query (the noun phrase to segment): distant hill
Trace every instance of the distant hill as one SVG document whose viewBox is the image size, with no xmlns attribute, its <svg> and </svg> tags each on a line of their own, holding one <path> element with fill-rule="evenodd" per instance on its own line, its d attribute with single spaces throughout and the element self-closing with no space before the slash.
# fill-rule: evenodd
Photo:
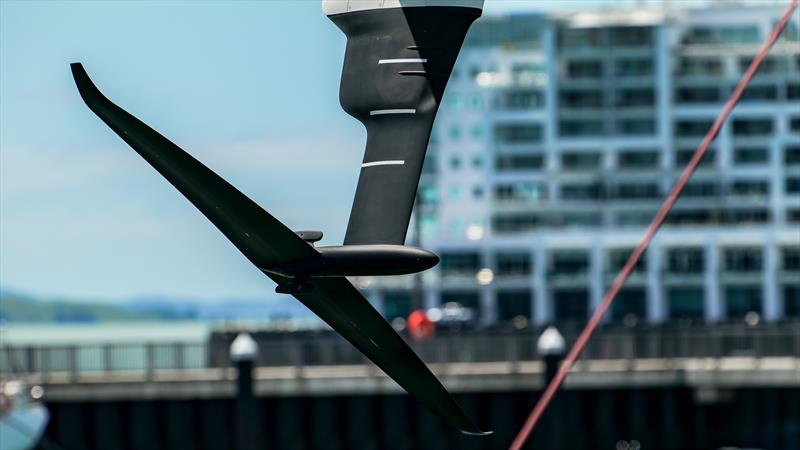
<svg viewBox="0 0 800 450">
<path fill-rule="evenodd" d="M 11 322 L 49 322 L 64 323 L 110 321 L 143 320 L 162 319 L 157 314 L 141 311 L 135 311 L 129 310 L 119 305 L 67 300 L 42 300 L 10 291 L 0 291 L 0 321 Z"/>
<path fill-rule="evenodd" d="M 134 299 L 122 302 L 114 301 L 62 299 L 42 299 L 10 290 L 0 290 L 0 321 L 16 323 L 22 322 L 55 323 L 79 323 L 109 321 L 131 321 L 154 320 L 163 321 L 178 320 L 229 321 L 265 321 L 295 319 L 315 319 L 315 316 L 296 300 L 288 297 L 274 297 L 263 299 L 230 299 L 215 301 L 153 297 Z"/>
</svg>

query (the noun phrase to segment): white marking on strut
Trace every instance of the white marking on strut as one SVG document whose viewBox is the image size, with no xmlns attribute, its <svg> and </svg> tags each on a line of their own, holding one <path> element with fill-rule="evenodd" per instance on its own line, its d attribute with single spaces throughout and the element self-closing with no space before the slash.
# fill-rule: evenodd
<svg viewBox="0 0 800 450">
<path fill-rule="evenodd" d="M 387 165 L 404 165 L 405 160 L 385 160 L 383 161 L 376 161 L 364 163 L 360 166 L 363 168 L 376 166 Z"/>
<path fill-rule="evenodd" d="M 380 59 L 377 64 L 386 64 L 409 63 L 427 63 L 427 58 L 402 58 L 398 59 Z"/>
<path fill-rule="evenodd" d="M 415 114 L 417 110 L 413 109 L 385 109 L 383 110 L 373 110 L 369 112 L 371 116 L 379 115 L 400 114 Z"/>
</svg>

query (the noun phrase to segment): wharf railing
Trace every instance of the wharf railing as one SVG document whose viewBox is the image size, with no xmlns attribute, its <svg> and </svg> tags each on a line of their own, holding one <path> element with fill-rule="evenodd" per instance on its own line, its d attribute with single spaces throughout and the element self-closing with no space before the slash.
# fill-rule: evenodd
<svg viewBox="0 0 800 450">
<path fill-rule="evenodd" d="M 12 376 L 20 374 L 35 374 L 44 379 L 54 373 L 76 377 L 90 373 L 130 373 L 151 374 L 161 371 L 182 371 L 231 367 L 228 352 L 230 344 L 237 331 L 214 332 L 207 342 L 85 344 L 56 346 L 28 346 L 0 345 L 0 376 Z M 800 358 L 800 322 L 751 326 L 722 325 L 685 327 L 605 328 L 596 334 L 581 356 L 581 360 L 626 360 L 649 359 L 748 357 L 752 358 L 779 357 Z M 511 332 L 507 330 L 445 332 L 426 342 L 411 342 L 412 349 L 428 364 L 538 361 L 536 341 L 542 330 L 537 328 Z M 256 367 L 297 367 L 372 364 L 345 339 L 329 331 L 295 333 L 251 332 L 259 347 Z M 562 330 L 568 348 L 577 336 L 577 327 L 566 327 Z"/>
</svg>

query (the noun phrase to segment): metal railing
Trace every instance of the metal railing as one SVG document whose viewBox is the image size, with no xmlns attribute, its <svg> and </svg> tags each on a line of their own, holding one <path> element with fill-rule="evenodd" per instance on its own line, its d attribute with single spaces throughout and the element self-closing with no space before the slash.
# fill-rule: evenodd
<svg viewBox="0 0 800 450">
<path fill-rule="evenodd" d="M 227 349 L 237 332 L 213 333 L 208 343 L 161 343 L 47 346 L 0 346 L 0 375 L 37 374 L 46 379 L 48 374 L 59 373 L 76 377 L 83 374 L 117 372 L 152 374 L 158 371 L 179 371 L 231 367 Z M 621 359 L 625 360 L 644 359 L 747 357 L 759 358 L 780 356 L 800 358 L 800 323 L 786 323 L 751 327 L 738 325 L 725 325 L 688 327 L 608 328 L 600 330 L 592 339 L 581 357 L 585 360 Z M 529 329 L 524 331 L 467 331 L 439 335 L 428 342 L 412 342 L 411 346 L 426 363 L 517 362 L 538 360 L 536 341 L 542 329 Z M 310 333 L 252 333 L 259 346 L 256 365 L 260 367 L 295 367 L 369 364 L 368 360 L 350 344 L 333 332 L 322 331 Z M 576 339 L 578 330 L 578 326 L 562 329 L 568 347 Z"/>
</svg>

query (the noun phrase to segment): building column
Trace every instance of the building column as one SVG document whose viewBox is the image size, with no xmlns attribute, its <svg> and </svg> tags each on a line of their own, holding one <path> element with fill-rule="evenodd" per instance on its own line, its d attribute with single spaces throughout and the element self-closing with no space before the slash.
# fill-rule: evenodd
<svg viewBox="0 0 800 450">
<path fill-rule="evenodd" d="M 481 286 L 480 291 L 480 299 L 481 319 L 480 321 L 482 325 L 491 325 L 496 323 L 498 319 L 498 309 L 495 289 L 490 285 L 488 286 Z"/>
<path fill-rule="evenodd" d="M 431 283 L 432 284 L 427 285 L 423 293 L 423 308 L 427 310 L 433 308 L 437 308 L 440 306 L 441 298 L 440 292 L 441 290 L 440 285 Z"/>
<path fill-rule="evenodd" d="M 590 249 L 589 290 L 590 312 L 590 316 L 595 312 L 602 302 L 604 293 L 603 270 L 603 258 L 602 247 L 597 239 Z M 606 314 L 602 321 L 607 322 L 610 320 L 610 315 Z"/>
<path fill-rule="evenodd" d="M 766 321 L 774 321 L 782 317 L 784 308 L 781 290 L 778 288 L 778 273 L 780 269 L 778 249 L 773 236 L 770 236 L 767 240 L 763 248 L 763 269 L 762 298 L 762 313 Z"/>
<path fill-rule="evenodd" d="M 667 318 L 667 305 L 664 296 L 664 292 L 661 279 L 661 272 L 662 256 L 661 247 L 657 242 L 653 242 L 648 249 L 644 256 L 647 260 L 647 287 L 646 314 L 648 323 L 659 323 L 664 322 Z"/>
<path fill-rule="evenodd" d="M 704 248 L 705 271 L 704 272 L 704 294 L 705 304 L 704 306 L 705 318 L 707 322 L 717 322 L 724 317 L 725 312 L 720 293 L 720 285 L 719 281 L 720 275 L 719 252 L 716 239 L 710 237 Z"/>
<path fill-rule="evenodd" d="M 546 277 L 547 269 L 547 253 L 543 243 L 537 240 L 532 253 L 533 268 L 532 277 L 534 294 L 532 307 L 534 324 L 541 325 L 552 322 L 552 310 L 548 290 Z"/>
</svg>

